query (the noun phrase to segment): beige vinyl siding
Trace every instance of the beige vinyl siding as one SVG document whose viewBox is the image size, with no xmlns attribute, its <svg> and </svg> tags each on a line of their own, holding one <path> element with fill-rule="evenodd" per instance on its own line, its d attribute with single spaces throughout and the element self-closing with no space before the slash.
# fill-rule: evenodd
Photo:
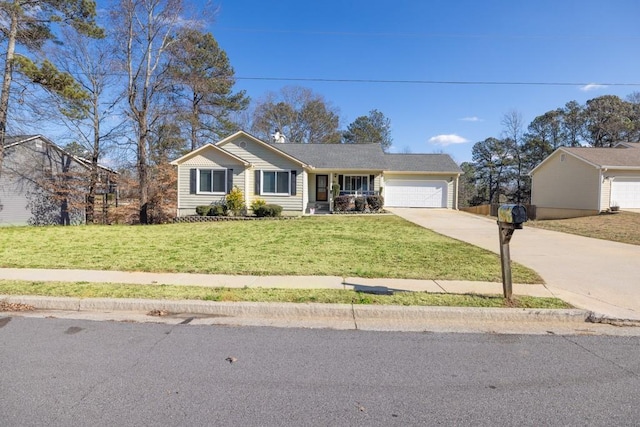
<svg viewBox="0 0 640 427">
<path fill-rule="evenodd" d="M 599 197 L 601 180 L 598 168 L 562 151 L 556 151 L 532 176 L 532 204 L 542 208 L 548 208 L 596 210 L 600 210 L 601 201 Z"/>
<path fill-rule="evenodd" d="M 308 174 L 308 191 L 309 201 L 316 201 L 316 174 Z M 329 186 L 331 186 L 330 184 L 329 182 Z"/>
<path fill-rule="evenodd" d="M 402 174 L 384 173 L 384 180 L 391 180 L 424 181 L 444 181 L 447 185 L 447 197 L 446 208 L 453 209 L 455 205 L 456 183 L 455 176 L 443 174 L 441 175 L 409 174 Z"/>
<path fill-rule="evenodd" d="M 178 167 L 178 216 L 194 215 L 196 206 L 213 204 L 224 200 L 226 195 L 208 194 L 190 194 L 190 169 L 233 169 L 233 185 L 239 187 L 244 193 L 246 174 L 245 167 L 234 159 L 218 152 L 210 151 L 206 151 L 187 160 Z"/>
<path fill-rule="evenodd" d="M 382 174 L 378 172 L 379 173 L 370 173 L 375 175 L 374 182 L 374 187 L 373 191 L 380 191 L 380 189 L 382 178 Z"/>
<path fill-rule="evenodd" d="M 295 161 L 287 158 L 280 153 L 250 139 L 245 137 L 238 137 L 220 147 L 252 164 L 251 169 L 247 170 L 246 174 L 247 184 L 247 194 L 248 206 L 254 200 L 259 198 L 264 200 L 270 204 L 276 204 L 282 206 L 284 213 L 302 213 L 303 207 L 304 179 L 306 179 L 306 175 L 301 165 Z M 255 195 L 255 173 L 260 170 L 269 171 L 296 171 L 296 195 L 292 196 Z"/>
</svg>

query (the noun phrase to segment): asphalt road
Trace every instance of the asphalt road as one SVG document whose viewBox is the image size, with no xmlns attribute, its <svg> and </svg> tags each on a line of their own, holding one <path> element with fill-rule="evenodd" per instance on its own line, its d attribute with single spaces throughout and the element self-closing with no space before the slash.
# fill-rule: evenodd
<svg viewBox="0 0 640 427">
<path fill-rule="evenodd" d="M 3 426 L 224 425 L 252 426 L 277 425 L 537 425 L 640 425 L 640 337 L 534 335 L 404 333 L 257 327 L 236 327 L 98 322 L 62 319 L 11 318 L 0 316 L 0 422 Z"/>
</svg>

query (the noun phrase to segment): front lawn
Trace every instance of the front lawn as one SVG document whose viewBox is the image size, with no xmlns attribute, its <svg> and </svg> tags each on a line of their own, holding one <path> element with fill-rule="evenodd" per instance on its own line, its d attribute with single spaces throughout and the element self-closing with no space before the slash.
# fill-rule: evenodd
<svg viewBox="0 0 640 427">
<path fill-rule="evenodd" d="M 501 282 L 501 270 L 498 256 L 486 250 L 434 233 L 395 216 L 320 216 L 282 221 L 244 221 L 144 226 L 14 227 L 0 228 L 0 267 L 114 270 L 160 272 L 182 272 L 247 275 L 333 275 L 343 277 L 370 277 L 488 281 Z M 533 271 L 513 263 L 513 280 L 517 283 L 541 283 L 542 279 Z"/>
<path fill-rule="evenodd" d="M 589 237 L 637 245 L 640 245 L 640 214 L 629 212 L 619 212 L 608 214 L 602 214 L 595 216 L 555 220 L 551 220 L 531 221 L 526 223 L 526 226 L 530 226 Z"/>
<path fill-rule="evenodd" d="M 525 296 L 515 296 L 510 303 L 500 295 L 466 295 L 419 292 L 396 292 L 391 295 L 379 295 L 350 290 L 320 289 L 216 288 L 195 286 L 151 285 L 139 285 L 75 282 L 71 283 L 55 282 L 36 282 L 0 280 L 0 295 L 30 295 L 60 297 L 91 298 L 132 298 L 178 300 L 194 300 L 236 302 L 264 302 L 357 304 L 420 306 L 490 307 L 537 308 L 556 309 L 571 308 L 570 305 L 556 298 L 541 298 Z M 15 309 L 15 305 L 7 308 L 7 310 Z"/>
</svg>

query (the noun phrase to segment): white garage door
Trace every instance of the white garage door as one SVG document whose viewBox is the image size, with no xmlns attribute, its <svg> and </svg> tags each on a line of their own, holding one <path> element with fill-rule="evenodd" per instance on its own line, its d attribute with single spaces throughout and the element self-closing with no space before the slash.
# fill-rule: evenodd
<svg viewBox="0 0 640 427">
<path fill-rule="evenodd" d="M 390 179 L 385 181 L 384 197 L 385 201 L 385 206 L 392 207 L 421 207 L 440 208 L 447 207 L 447 185 L 446 181 L 408 180 Z"/>
<path fill-rule="evenodd" d="M 612 184 L 611 193 L 611 204 L 617 204 L 622 208 L 640 208 L 640 178 L 615 178 Z"/>
</svg>

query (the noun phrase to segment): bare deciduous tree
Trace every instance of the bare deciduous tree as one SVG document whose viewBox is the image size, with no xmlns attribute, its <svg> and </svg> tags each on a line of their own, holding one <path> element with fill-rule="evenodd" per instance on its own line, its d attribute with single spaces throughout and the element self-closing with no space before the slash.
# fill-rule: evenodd
<svg viewBox="0 0 640 427">
<path fill-rule="evenodd" d="M 252 131 L 259 137 L 269 140 L 271 134 L 277 129 L 284 134 L 290 143 L 339 143 L 341 139 L 341 134 L 338 129 L 340 122 L 338 109 L 327 103 L 322 96 L 315 94 L 308 88 L 288 86 L 284 88 L 278 93 L 268 93 L 265 98 L 258 102 L 254 111 Z"/>
<path fill-rule="evenodd" d="M 120 0 L 119 8 L 112 13 L 114 24 L 118 29 L 117 38 L 122 48 L 122 62 L 127 74 L 127 85 L 126 94 L 129 116 L 135 130 L 136 139 L 135 143 L 139 189 L 139 221 L 143 224 L 150 222 L 147 213 L 149 198 L 150 181 L 149 170 L 149 153 L 150 133 L 161 117 L 163 112 L 157 101 L 167 90 L 166 56 L 167 50 L 181 21 L 181 14 L 183 5 L 181 0 Z"/>
<path fill-rule="evenodd" d="M 89 176 L 86 212 L 86 222 L 90 224 L 95 222 L 95 203 L 97 192 L 109 191 L 109 182 L 102 182 L 98 162 L 105 152 L 123 135 L 125 122 L 116 112 L 122 99 L 121 92 L 116 89 L 121 80 L 115 72 L 112 47 L 107 39 L 88 41 L 71 32 L 64 32 L 64 44 L 53 53 L 61 69 L 74 77 L 88 95 L 86 112 L 82 115 L 71 114 L 62 106 L 58 106 L 63 114 L 58 114 L 55 118 L 70 131 L 71 142 L 79 146 L 83 152 L 77 154 L 90 160 L 90 172 Z"/>
<path fill-rule="evenodd" d="M 522 139 L 523 129 L 523 122 L 521 114 L 516 110 L 510 110 L 504 116 L 502 122 L 505 138 L 512 161 L 511 162 L 512 169 L 511 173 L 515 179 L 515 190 L 512 196 L 513 200 L 517 203 L 522 203 L 526 192 L 528 177 L 525 170 L 525 162 L 523 156 L 523 143 Z"/>
</svg>

